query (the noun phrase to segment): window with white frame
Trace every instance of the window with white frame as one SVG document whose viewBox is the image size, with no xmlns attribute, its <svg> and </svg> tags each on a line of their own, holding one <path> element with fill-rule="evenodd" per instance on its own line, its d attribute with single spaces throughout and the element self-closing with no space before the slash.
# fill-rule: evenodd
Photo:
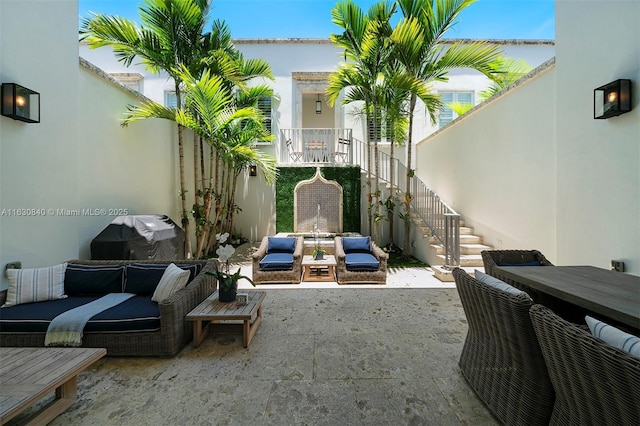
<svg viewBox="0 0 640 426">
<path fill-rule="evenodd" d="M 165 91 L 164 94 L 164 103 L 165 107 L 172 108 L 170 107 L 176 108 L 177 106 L 177 97 L 175 91 Z"/>
<path fill-rule="evenodd" d="M 265 117 L 264 125 L 267 130 L 271 135 L 272 131 L 272 97 L 260 97 L 258 101 L 257 108 L 262 112 Z"/>
<path fill-rule="evenodd" d="M 391 123 L 387 122 L 383 129 L 380 121 L 382 120 L 377 120 L 375 128 L 376 133 L 377 137 L 377 141 L 380 143 L 385 142 L 389 142 L 391 134 Z M 373 120 L 368 120 L 369 126 L 368 138 L 370 142 L 374 142 L 374 129 Z"/>
<path fill-rule="evenodd" d="M 457 113 L 447 106 L 452 103 L 469 104 L 473 105 L 474 99 L 474 92 L 439 92 L 443 106 L 439 113 L 439 128 L 443 127 L 458 117 Z"/>
</svg>

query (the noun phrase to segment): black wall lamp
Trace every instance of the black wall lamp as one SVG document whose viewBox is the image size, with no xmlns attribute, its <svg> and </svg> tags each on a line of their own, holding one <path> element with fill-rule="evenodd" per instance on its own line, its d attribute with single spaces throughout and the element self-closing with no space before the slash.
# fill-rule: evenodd
<svg viewBox="0 0 640 426">
<path fill-rule="evenodd" d="M 631 111 L 631 80 L 627 79 L 620 79 L 594 89 L 594 119 L 604 119 L 620 115 L 627 112 Z"/>
<path fill-rule="evenodd" d="M 316 114 L 321 114 L 322 112 L 322 103 L 320 99 L 320 94 L 318 94 L 318 97 L 316 103 Z"/>
<path fill-rule="evenodd" d="M 249 175 L 253 177 L 257 176 L 257 166 L 252 164 L 252 165 L 249 166 Z"/>
<path fill-rule="evenodd" d="M 40 95 L 39 93 L 14 83 L 2 83 L 1 90 L 1 96 L 2 100 L 1 109 L 1 115 L 9 117 L 13 119 L 29 123 L 40 123 Z"/>
</svg>

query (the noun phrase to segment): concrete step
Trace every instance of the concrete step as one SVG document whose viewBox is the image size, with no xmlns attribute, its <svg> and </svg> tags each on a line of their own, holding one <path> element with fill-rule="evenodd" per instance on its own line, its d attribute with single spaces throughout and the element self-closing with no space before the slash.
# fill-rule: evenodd
<svg viewBox="0 0 640 426">
<path fill-rule="evenodd" d="M 484 265 L 482 259 L 481 255 L 474 254 L 470 255 L 462 255 L 461 253 L 460 260 L 460 266 L 464 268 L 483 268 Z M 443 261 L 442 262 L 444 265 L 445 258 L 445 254 L 440 254 L 436 256 Z"/>
<path fill-rule="evenodd" d="M 452 270 L 445 268 L 441 265 L 432 266 L 432 269 L 436 278 L 443 282 L 455 282 L 454 278 L 452 274 Z M 468 274 L 473 275 L 476 268 L 484 272 L 484 268 L 477 268 L 461 267 L 461 269 L 465 270 Z"/>
<path fill-rule="evenodd" d="M 476 235 L 470 234 L 461 234 L 460 237 L 460 243 L 469 245 L 470 244 L 481 244 L 482 242 L 482 237 Z M 431 237 L 430 243 L 434 244 L 438 244 L 438 241 L 436 237 Z"/>
<path fill-rule="evenodd" d="M 480 255 L 481 251 L 486 250 L 491 250 L 491 247 L 486 245 L 475 243 L 465 244 L 461 242 L 460 247 L 460 255 Z M 432 250 L 436 251 L 437 254 L 444 254 L 445 252 L 444 245 L 432 243 L 430 246 Z"/>
</svg>

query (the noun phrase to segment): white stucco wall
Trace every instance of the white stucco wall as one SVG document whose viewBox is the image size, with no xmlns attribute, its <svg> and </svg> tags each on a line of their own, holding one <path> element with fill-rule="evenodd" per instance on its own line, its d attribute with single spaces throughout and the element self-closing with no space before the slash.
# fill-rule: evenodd
<svg viewBox="0 0 640 426">
<path fill-rule="evenodd" d="M 563 264 L 590 264 L 607 268 L 611 259 L 623 260 L 628 271 L 636 275 L 640 274 L 640 2 L 619 0 L 600 2 L 581 0 L 556 1 L 556 14 L 557 56 L 558 60 L 556 101 L 558 110 L 557 129 L 557 198 L 558 252 L 557 261 Z M 632 79 L 633 112 L 605 120 L 593 120 L 593 92 L 595 88 L 620 78 Z M 620 35 L 612 38 L 609 29 Z"/>
<path fill-rule="evenodd" d="M 0 287 L 7 285 L 3 266 L 10 261 L 21 260 L 24 267 L 45 266 L 60 262 L 66 258 L 77 256 L 79 245 L 78 229 L 65 219 L 46 215 L 47 209 L 68 205 L 76 205 L 78 201 L 77 149 L 78 143 L 76 126 L 79 111 L 78 98 L 77 5 L 75 1 L 59 0 L 46 2 L 0 1 L 0 81 L 17 83 L 41 93 L 41 123 L 28 124 L 0 116 L 0 210 L 4 212 L 0 217 Z M 12 209 L 45 209 L 45 216 L 14 216 Z"/>
<path fill-rule="evenodd" d="M 640 112 L 637 87 L 640 80 L 640 2 L 623 0 L 604 2 L 562 0 L 556 3 L 556 65 L 520 86 L 421 142 L 417 148 L 417 175 L 455 209 L 489 244 L 499 248 L 537 248 L 556 264 L 585 264 L 609 269 L 611 259 L 624 260 L 627 272 L 640 276 Z M 618 78 L 632 78 L 634 91 L 632 112 L 606 120 L 593 120 L 593 89 Z M 608 38 L 600 31 L 584 31 L 585 28 L 602 28 L 603 16 L 615 16 L 615 27 L 624 37 Z"/>
<path fill-rule="evenodd" d="M 556 86 L 552 63 L 533 78 L 462 117 L 438 133 L 419 143 L 416 150 L 417 176 L 463 217 L 467 226 L 473 227 L 476 233 L 483 236 L 485 243 L 498 248 L 537 248 L 551 259 L 555 257 L 556 226 L 555 221 L 555 111 L 553 93 Z"/>
<path fill-rule="evenodd" d="M 6 262 L 20 260 L 25 268 L 46 266 L 77 258 L 90 258 L 89 242 L 117 215 L 119 209 L 127 209 L 130 214 L 161 213 L 179 221 L 178 211 L 177 150 L 174 141 L 175 129 L 171 123 L 152 120 L 133 124 L 123 129 L 119 122 L 128 104 L 139 101 L 138 97 L 115 85 L 100 78 L 92 71 L 79 64 L 77 42 L 77 5 L 75 1 L 0 1 L 0 81 L 18 83 L 41 93 L 41 123 L 27 124 L 0 116 L 0 211 L 6 212 L 0 216 L 0 265 L 3 269 Z M 105 214 L 70 216 L 62 211 L 106 209 Z M 34 209 L 40 212 L 39 216 L 17 216 L 11 212 L 15 209 Z M 0 288 L 6 287 L 6 276 L 1 273 Z M 17 16 L 29 16 L 30 20 L 16 19 Z"/>
</svg>

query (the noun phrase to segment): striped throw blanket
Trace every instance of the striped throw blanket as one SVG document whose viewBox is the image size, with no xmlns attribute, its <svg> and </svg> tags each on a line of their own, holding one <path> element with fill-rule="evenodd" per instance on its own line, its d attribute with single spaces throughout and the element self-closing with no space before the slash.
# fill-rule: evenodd
<svg viewBox="0 0 640 426">
<path fill-rule="evenodd" d="M 111 293 L 96 300 L 65 312 L 55 317 L 49 325 L 45 338 L 45 346 L 81 346 L 82 342 L 83 330 L 87 322 L 94 316 L 131 298 L 135 294 L 125 293 Z"/>
</svg>

